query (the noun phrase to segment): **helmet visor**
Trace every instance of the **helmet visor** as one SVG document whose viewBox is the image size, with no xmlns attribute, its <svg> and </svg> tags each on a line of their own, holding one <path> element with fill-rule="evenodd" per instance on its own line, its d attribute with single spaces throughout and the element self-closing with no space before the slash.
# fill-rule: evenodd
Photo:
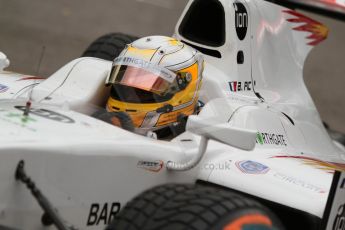
<svg viewBox="0 0 345 230">
<path fill-rule="evenodd" d="M 154 93 L 160 95 L 164 95 L 168 93 L 172 93 L 176 87 L 176 74 L 169 70 L 151 63 L 143 60 L 130 57 L 117 57 L 114 61 L 111 73 L 109 78 L 106 83 L 109 84 L 118 84 L 132 87 L 140 89 Z"/>
</svg>

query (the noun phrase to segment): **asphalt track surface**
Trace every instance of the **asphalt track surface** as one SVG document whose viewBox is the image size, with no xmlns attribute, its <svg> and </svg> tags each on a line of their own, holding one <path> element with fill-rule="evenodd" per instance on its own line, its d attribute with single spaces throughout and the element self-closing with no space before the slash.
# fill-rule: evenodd
<svg viewBox="0 0 345 230">
<path fill-rule="evenodd" d="M 61 0 L 0 0 L 0 50 L 8 56 L 11 62 L 10 70 L 31 74 L 37 74 L 41 76 L 48 76 L 69 61 L 80 56 L 90 43 L 99 36 L 112 32 L 121 32 L 138 36 L 155 35 L 172 35 L 175 25 L 187 1 L 183 0 Z M 304 77 L 306 84 L 323 120 L 327 122 L 331 128 L 345 133 L 345 23 L 319 16 L 307 14 L 310 16 L 328 26 L 330 33 L 328 39 L 313 49 L 305 64 Z M 45 49 L 45 54 L 39 70 L 38 65 L 43 45 Z"/>
</svg>

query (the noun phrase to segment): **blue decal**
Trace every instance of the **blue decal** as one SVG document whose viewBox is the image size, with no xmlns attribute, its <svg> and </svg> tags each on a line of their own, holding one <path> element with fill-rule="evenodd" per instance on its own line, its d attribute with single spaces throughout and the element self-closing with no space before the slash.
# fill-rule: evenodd
<svg viewBox="0 0 345 230">
<path fill-rule="evenodd" d="M 242 161 L 236 162 L 236 166 L 244 173 L 251 174 L 264 174 L 268 172 L 270 170 L 269 167 L 257 162 L 252 161 L 248 160 L 249 161 Z"/>
<path fill-rule="evenodd" d="M 6 92 L 9 88 L 8 86 L 0 84 L 0 93 Z"/>
</svg>

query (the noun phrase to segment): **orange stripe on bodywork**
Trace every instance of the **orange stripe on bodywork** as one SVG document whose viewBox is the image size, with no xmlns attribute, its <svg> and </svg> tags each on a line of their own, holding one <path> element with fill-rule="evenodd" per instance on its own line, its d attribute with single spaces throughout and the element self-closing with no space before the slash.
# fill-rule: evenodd
<svg viewBox="0 0 345 230">
<path fill-rule="evenodd" d="M 301 156 L 285 155 L 282 155 L 278 156 L 274 156 L 270 158 L 285 158 L 296 159 L 301 160 L 304 164 L 313 166 L 326 171 L 336 170 L 339 171 L 344 171 L 345 173 L 345 164 L 333 162 L 324 161 L 310 157 Z"/>
<path fill-rule="evenodd" d="M 23 77 L 17 80 L 17 81 L 32 80 L 42 80 L 46 78 L 33 76 L 26 75 L 28 76 L 23 76 Z"/>
<path fill-rule="evenodd" d="M 272 227 L 272 221 L 266 216 L 258 214 L 252 214 L 250 215 L 246 215 L 239 218 L 234 221 L 233 221 L 224 227 L 223 230 L 242 230 L 242 227 L 245 225 L 250 225 L 248 224 L 255 225 L 263 225 L 267 226 Z"/>
</svg>

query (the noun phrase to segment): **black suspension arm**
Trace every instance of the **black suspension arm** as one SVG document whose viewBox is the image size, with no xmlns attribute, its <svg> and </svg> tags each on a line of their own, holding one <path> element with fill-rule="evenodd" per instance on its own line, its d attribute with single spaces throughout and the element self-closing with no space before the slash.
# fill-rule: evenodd
<svg viewBox="0 0 345 230">
<path fill-rule="evenodd" d="M 25 184 L 37 201 L 40 206 L 44 211 L 44 215 L 50 219 L 51 223 L 55 225 L 58 230 L 71 230 L 75 228 L 71 227 L 68 227 L 62 219 L 54 209 L 50 202 L 49 201 L 36 186 L 34 182 L 32 180 L 26 173 L 24 168 L 25 164 L 23 160 L 22 160 L 18 163 L 15 175 L 16 180 L 20 181 Z"/>
</svg>

